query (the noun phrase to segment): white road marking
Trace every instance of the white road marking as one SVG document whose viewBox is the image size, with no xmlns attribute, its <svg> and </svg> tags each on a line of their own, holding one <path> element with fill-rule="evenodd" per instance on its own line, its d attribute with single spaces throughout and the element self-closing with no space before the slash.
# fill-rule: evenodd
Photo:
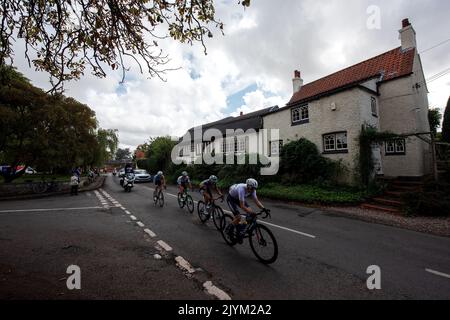
<svg viewBox="0 0 450 320">
<path fill-rule="evenodd" d="M 130 214 L 132 213 L 127 210 L 125 210 L 125 213 L 129 215 L 132 215 Z"/>
<path fill-rule="evenodd" d="M 66 208 L 57 208 L 37 209 L 31 209 L 11 210 L 1 210 L 0 213 L 7 213 L 26 212 L 38 212 L 57 211 L 63 211 L 82 210 L 88 210 L 97 209 L 101 209 L 104 207 L 96 206 L 94 207 L 86 207 Z"/>
<path fill-rule="evenodd" d="M 158 260 L 162 259 L 161 255 L 157 254 L 153 254 L 155 255 L 153 257 Z"/>
<path fill-rule="evenodd" d="M 131 215 L 130 218 L 135 221 L 138 219 L 133 215 Z"/>
<path fill-rule="evenodd" d="M 156 236 L 156 234 L 152 231 L 149 229 L 144 229 L 144 232 L 148 234 L 150 237 L 155 238 Z"/>
<path fill-rule="evenodd" d="M 436 275 L 450 279 L 450 275 L 448 274 L 447 274 L 437 271 L 430 269 L 425 269 L 425 271 L 433 274 Z"/>
<path fill-rule="evenodd" d="M 162 240 L 158 240 L 160 241 L 157 241 L 157 244 L 161 246 L 164 250 L 169 252 L 172 251 L 172 248 L 166 243 Z"/>
<path fill-rule="evenodd" d="M 263 221 L 261 219 L 257 221 L 261 222 L 260 223 L 264 224 L 287 231 L 292 232 L 299 235 L 314 239 L 316 239 L 316 236 L 307 233 L 301 232 L 296 230 L 281 226 L 273 224 Z M 167 195 L 178 198 L 178 196 L 170 193 L 166 192 Z M 222 210 L 227 213 L 233 214 L 231 211 L 227 210 Z M 147 187 L 143 187 L 151 190 L 155 190 L 153 188 Z M 197 202 L 199 201 L 194 201 L 195 204 L 199 203 Z"/>
<path fill-rule="evenodd" d="M 145 226 L 142 222 L 139 221 L 138 220 L 137 225 L 141 227 L 145 227 Z"/>
<path fill-rule="evenodd" d="M 175 259 L 176 262 L 179 267 L 185 270 L 191 274 L 195 272 L 195 270 L 188 261 L 186 261 L 183 257 L 179 256 L 178 255 Z"/>
<path fill-rule="evenodd" d="M 207 291 L 210 294 L 215 296 L 220 300 L 231 300 L 231 297 L 225 292 L 217 287 L 213 285 L 211 281 L 208 281 L 204 283 L 203 286 Z"/>
</svg>

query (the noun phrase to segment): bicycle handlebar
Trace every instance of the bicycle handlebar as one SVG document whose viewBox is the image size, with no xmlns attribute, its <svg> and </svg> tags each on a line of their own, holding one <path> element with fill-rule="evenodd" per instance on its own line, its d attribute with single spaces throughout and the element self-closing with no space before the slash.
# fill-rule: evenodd
<svg viewBox="0 0 450 320">
<path fill-rule="evenodd" d="M 261 217 L 264 219 L 271 218 L 271 210 L 265 208 L 260 211 L 260 212 L 255 215 L 259 216 L 265 214 L 265 215 Z"/>
</svg>

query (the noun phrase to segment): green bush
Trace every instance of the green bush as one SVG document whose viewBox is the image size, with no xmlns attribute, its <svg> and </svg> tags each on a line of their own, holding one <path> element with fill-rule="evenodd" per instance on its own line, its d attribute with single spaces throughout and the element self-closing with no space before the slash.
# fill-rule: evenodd
<svg viewBox="0 0 450 320">
<path fill-rule="evenodd" d="M 296 201 L 309 204 L 337 204 L 341 205 L 348 204 L 355 204 L 363 202 L 366 196 L 365 192 L 351 188 L 337 187 L 330 188 L 317 186 L 318 185 L 299 185 L 285 186 L 275 183 L 270 183 L 265 185 L 258 191 L 258 195 L 277 200 L 281 200 Z"/>
<path fill-rule="evenodd" d="M 433 183 L 435 182 L 426 184 L 422 192 L 414 192 L 406 194 L 403 198 L 405 205 L 405 211 L 408 215 L 419 216 L 450 216 L 450 183 Z"/>
<path fill-rule="evenodd" d="M 293 184 L 312 183 L 317 180 L 323 181 L 332 180 L 336 177 L 336 172 L 340 169 L 340 164 L 322 156 L 315 144 L 306 139 L 302 138 L 300 140 L 291 142 L 283 146 L 281 153 L 281 161 L 280 165 L 281 181 L 285 184 Z"/>
</svg>

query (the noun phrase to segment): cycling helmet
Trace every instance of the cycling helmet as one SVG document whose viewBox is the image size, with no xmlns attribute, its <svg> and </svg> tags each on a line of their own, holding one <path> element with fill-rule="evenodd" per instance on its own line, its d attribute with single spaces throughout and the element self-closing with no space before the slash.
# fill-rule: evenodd
<svg viewBox="0 0 450 320">
<path fill-rule="evenodd" d="M 185 171 L 183 171 L 182 174 L 182 176 L 186 177 L 187 175 L 188 177 L 188 173 Z"/>
<path fill-rule="evenodd" d="M 159 176 L 163 175 L 163 173 L 164 172 L 160 171 L 156 174 Z"/>
<path fill-rule="evenodd" d="M 213 175 L 211 176 L 210 176 L 209 180 L 214 183 L 217 183 L 218 181 L 218 180 L 217 176 Z"/>
<path fill-rule="evenodd" d="M 250 188 L 257 189 L 258 187 L 258 182 L 254 179 L 251 178 L 246 181 L 247 187 L 252 187 Z"/>
</svg>

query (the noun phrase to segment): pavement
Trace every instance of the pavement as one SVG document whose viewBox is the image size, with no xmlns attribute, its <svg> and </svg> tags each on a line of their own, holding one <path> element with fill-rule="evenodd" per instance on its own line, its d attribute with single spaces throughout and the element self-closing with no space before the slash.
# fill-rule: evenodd
<svg viewBox="0 0 450 320">
<path fill-rule="evenodd" d="M 0 202 L 0 299 L 114 299 L 189 300 L 222 299 L 245 300 L 354 299 L 450 299 L 450 239 L 393 227 L 365 222 L 322 210 L 269 201 L 263 203 L 272 210 L 272 220 L 262 221 L 273 231 L 279 246 L 278 261 L 269 266 L 261 264 L 252 253 L 247 242 L 240 246 L 228 247 L 211 221 L 204 225 L 199 221 L 196 211 L 192 214 L 178 207 L 175 187 L 168 187 L 165 193 L 166 205 L 162 208 L 153 206 L 151 184 L 137 184 L 131 193 L 124 193 L 117 178 L 109 176 L 103 187 L 96 191 L 85 192 L 76 197 L 64 195 L 41 199 Z M 68 290 L 66 285 L 67 275 L 66 270 L 69 265 L 78 265 L 81 270 L 81 290 Z M 369 290 L 367 286 L 368 268 L 375 265 L 381 270 L 381 290 Z M 195 201 L 200 199 L 199 193 L 191 193 Z"/>
</svg>

